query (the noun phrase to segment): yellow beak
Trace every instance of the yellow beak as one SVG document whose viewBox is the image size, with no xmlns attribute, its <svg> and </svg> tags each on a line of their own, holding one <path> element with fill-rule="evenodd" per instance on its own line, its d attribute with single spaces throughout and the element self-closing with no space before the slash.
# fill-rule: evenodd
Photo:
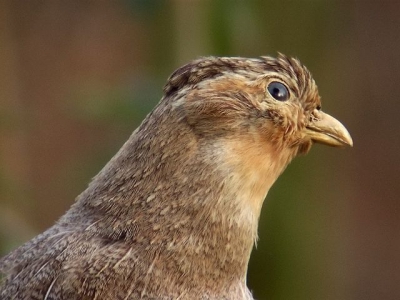
<svg viewBox="0 0 400 300">
<path fill-rule="evenodd" d="M 336 147 L 353 146 L 353 142 L 351 137 L 349 133 L 345 127 L 336 119 L 329 115 L 319 110 L 314 110 L 313 114 L 313 118 L 306 128 L 306 135 L 311 138 L 314 142 Z"/>
</svg>

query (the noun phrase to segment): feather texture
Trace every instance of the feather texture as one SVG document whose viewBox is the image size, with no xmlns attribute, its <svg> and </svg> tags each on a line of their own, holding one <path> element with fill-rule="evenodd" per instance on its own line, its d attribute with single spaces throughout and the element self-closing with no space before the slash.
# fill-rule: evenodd
<svg viewBox="0 0 400 300">
<path fill-rule="evenodd" d="M 164 89 L 164 97 L 134 132 L 120 150 L 92 181 L 68 211 L 53 227 L 0 260 L 0 271 L 6 275 L 0 287 L 1 299 L 234 299 L 253 299 L 246 285 L 246 273 L 251 250 L 257 238 L 257 225 L 263 200 L 274 182 L 292 159 L 299 153 L 307 153 L 313 141 L 304 131 L 321 105 L 316 85 L 309 72 L 298 60 L 280 54 L 277 58 L 263 57 L 255 59 L 206 57 L 194 61 L 180 68 L 171 75 Z M 290 95 L 288 101 L 277 101 L 266 88 L 273 80 L 286 85 Z"/>
</svg>

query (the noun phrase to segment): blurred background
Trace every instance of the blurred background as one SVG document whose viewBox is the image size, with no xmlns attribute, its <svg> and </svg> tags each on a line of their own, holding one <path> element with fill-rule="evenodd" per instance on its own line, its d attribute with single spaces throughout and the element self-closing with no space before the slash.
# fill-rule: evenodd
<svg viewBox="0 0 400 300">
<path fill-rule="evenodd" d="M 210 55 L 255 57 L 262 55 L 276 55 L 278 51 L 299 58 L 312 72 L 322 94 L 323 110 L 342 120 L 354 138 L 354 148 L 341 150 L 316 145 L 308 156 L 297 158 L 273 187 L 266 200 L 260 222 L 258 247 L 253 252 L 247 281 L 257 299 L 400 299 L 400 126 L 400 82 L 400 1 L 320 1 L 316 0 L 268 1 L 144 1 L 14 1 L 0 0 L 0 255 L 4 254 L 52 225 L 68 208 L 90 180 L 114 154 L 162 96 L 162 87 L 170 73 L 183 64 L 197 57 Z"/>
</svg>

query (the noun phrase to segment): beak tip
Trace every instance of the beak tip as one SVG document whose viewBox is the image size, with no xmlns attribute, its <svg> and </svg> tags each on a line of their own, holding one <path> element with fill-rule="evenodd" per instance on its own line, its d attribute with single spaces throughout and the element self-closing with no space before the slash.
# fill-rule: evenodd
<svg viewBox="0 0 400 300">
<path fill-rule="evenodd" d="M 352 147 L 353 147 L 353 140 L 351 136 L 347 130 L 342 130 L 344 131 L 343 134 L 343 141 L 347 146 Z"/>
<path fill-rule="evenodd" d="M 351 147 L 353 147 L 353 141 L 351 140 L 348 145 Z"/>
</svg>

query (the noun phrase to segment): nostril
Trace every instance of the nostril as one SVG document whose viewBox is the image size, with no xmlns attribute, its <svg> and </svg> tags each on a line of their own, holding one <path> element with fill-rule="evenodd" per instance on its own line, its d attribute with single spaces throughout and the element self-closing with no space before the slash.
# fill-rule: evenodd
<svg viewBox="0 0 400 300">
<path fill-rule="evenodd" d="M 318 120 L 318 117 L 313 113 L 310 115 L 309 122 L 312 122 Z"/>
</svg>

